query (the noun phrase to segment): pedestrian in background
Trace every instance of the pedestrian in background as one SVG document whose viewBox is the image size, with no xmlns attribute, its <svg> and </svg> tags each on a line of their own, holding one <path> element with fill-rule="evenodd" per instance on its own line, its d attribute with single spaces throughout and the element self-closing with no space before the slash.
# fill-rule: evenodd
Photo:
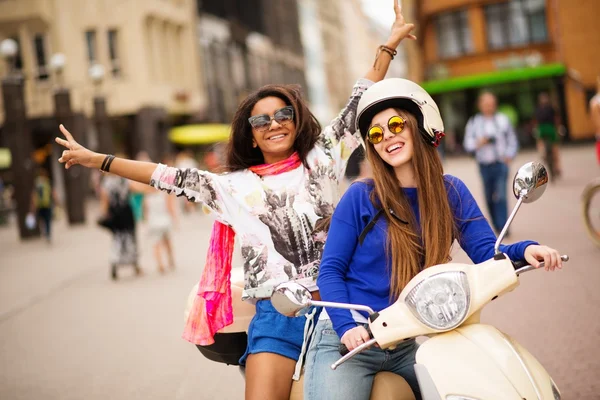
<svg viewBox="0 0 600 400">
<path fill-rule="evenodd" d="M 142 271 L 138 264 L 138 250 L 136 238 L 136 222 L 129 198 L 131 192 L 130 187 L 130 183 L 127 179 L 114 175 L 105 174 L 102 179 L 100 199 L 101 199 L 101 209 L 104 217 L 99 224 L 109 229 L 112 233 L 112 240 L 110 254 L 109 258 L 111 269 L 110 275 L 113 280 L 118 280 L 118 275 L 117 271 L 120 266 L 127 265 L 132 265 L 137 276 L 141 275 Z"/>
<path fill-rule="evenodd" d="M 175 269 L 175 264 L 171 240 L 171 235 L 172 227 L 177 224 L 177 217 L 175 197 L 161 191 L 153 190 L 144 194 L 144 214 L 147 225 L 149 235 L 158 269 L 161 274 L 166 271 L 162 258 L 163 249 L 166 254 L 169 269 Z M 170 160 L 164 159 L 161 161 L 168 165 Z"/>
<path fill-rule="evenodd" d="M 52 186 L 48 172 L 45 168 L 41 167 L 37 170 L 37 175 L 34 182 L 34 189 L 32 194 L 31 211 L 37 218 L 38 223 L 42 223 L 40 227 L 43 227 L 43 234 L 49 244 L 52 241 L 51 232 L 53 213 L 54 206 L 58 204 L 56 193 Z"/>
<path fill-rule="evenodd" d="M 558 143 L 559 141 L 559 133 L 560 119 L 558 114 L 551 102 L 550 96 L 545 92 L 541 92 L 538 98 L 538 105 L 535 111 L 535 127 L 537 139 L 537 147 L 544 160 L 546 153 L 546 145 L 552 146 L 550 152 L 552 160 L 546 160 L 547 163 L 551 163 L 550 171 L 554 178 L 558 178 L 561 174 L 561 170 Z"/>
<path fill-rule="evenodd" d="M 130 201 L 136 222 L 141 222 L 144 218 L 143 211 L 144 193 L 141 191 L 133 191 L 130 195 Z M 146 151 L 139 151 L 136 157 L 136 160 L 141 161 L 147 161 L 147 162 L 151 161 L 150 157 Z"/>
<path fill-rule="evenodd" d="M 466 151 L 474 154 L 478 164 L 484 187 L 487 206 L 494 228 L 498 234 L 507 221 L 508 215 L 507 192 L 507 182 L 510 163 L 516 155 L 518 150 L 518 141 L 513 127 L 508 117 L 497 111 L 497 101 L 495 95 L 489 92 L 485 92 L 480 95 L 478 102 L 479 113 L 469 119 L 466 128 L 463 144 Z"/>
</svg>

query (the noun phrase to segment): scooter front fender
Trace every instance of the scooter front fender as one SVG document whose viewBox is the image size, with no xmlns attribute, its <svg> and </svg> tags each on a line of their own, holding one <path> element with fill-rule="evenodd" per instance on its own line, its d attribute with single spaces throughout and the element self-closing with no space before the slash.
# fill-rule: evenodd
<svg viewBox="0 0 600 400">
<path fill-rule="evenodd" d="M 523 400 L 554 400 L 552 380 L 541 364 L 524 348 L 511 338 L 490 325 L 474 324 L 464 326 L 452 331 L 437 335 L 421 344 L 416 355 L 416 370 L 424 400 L 445 400 L 448 395 L 460 395 L 474 399 Z"/>
</svg>

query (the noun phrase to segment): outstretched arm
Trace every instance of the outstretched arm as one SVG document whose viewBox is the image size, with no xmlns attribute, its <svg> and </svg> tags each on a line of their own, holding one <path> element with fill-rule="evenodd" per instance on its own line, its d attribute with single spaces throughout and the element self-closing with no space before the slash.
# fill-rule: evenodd
<svg viewBox="0 0 600 400">
<path fill-rule="evenodd" d="M 63 152 L 59 162 L 65 164 L 65 168 L 68 169 L 74 165 L 81 165 L 88 168 L 93 168 L 100 169 L 106 157 L 104 154 L 93 152 L 76 142 L 70 132 L 61 124 L 60 129 L 66 139 L 56 138 L 56 142 L 66 148 Z M 150 162 L 136 161 L 118 158 L 115 158 L 109 167 L 111 173 L 140 183 L 149 184 L 152 175 L 158 165 Z"/>
<path fill-rule="evenodd" d="M 153 191 L 148 186 L 145 190 L 140 189 L 141 183 L 152 186 L 158 189 L 181 196 L 185 196 L 189 201 L 203 203 L 224 221 L 230 221 L 230 217 L 227 211 L 232 203 L 231 195 L 227 188 L 223 186 L 217 175 L 195 169 L 180 169 L 150 162 L 136 161 L 119 158 L 115 158 L 109 168 L 110 173 L 140 183 L 130 185 L 137 191 L 144 192 Z M 60 125 L 60 129 L 66 139 L 56 138 L 56 142 L 65 147 L 59 162 L 64 163 L 67 169 L 75 165 L 81 165 L 88 168 L 100 168 L 107 155 L 93 152 L 77 143 L 67 129 Z"/>
<path fill-rule="evenodd" d="M 339 180 L 344 174 L 348 160 L 353 151 L 360 145 L 360 134 L 356 125 L 356 113 L 359 101 L 363 94 L 372 83 L 383 80 L 388 70 L 392 58 L 392 54 L 404 38 L 417 39 L 410 32 L 414 29 L 414 25 L 406 23 L 396 0 L 392 0 L 394 4 L 395 20 L 392 26 L 390 35 L 385 44 L 386 50 L 379 49 L 373 66 L 369 69 L 362 79 L 357 80 L 347 104 L 336 117 L 321 133 L 319 140 L 320 145 L 332 159 L 335 165 L 335 173 Z"/>
</svg>

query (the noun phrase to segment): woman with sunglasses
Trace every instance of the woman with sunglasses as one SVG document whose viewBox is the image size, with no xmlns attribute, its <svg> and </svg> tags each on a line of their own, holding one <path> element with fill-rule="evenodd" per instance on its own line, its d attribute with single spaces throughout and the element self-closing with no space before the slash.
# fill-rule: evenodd
<svg viewBox="0 0 600 400">
<path fill-rule="evenodd" d="M 395 78 L 382 81 L 373 85 L 363 94 L 357 109 L 357 124 L 361 133 L 366 139 L 366 154 L 373 171 L 373 178 L 352 184 L 340 201 L 333 214 L 317 282 L 322 300 L 367 305 L 377 312 L 393 304 L 406 284 L 423 268 L 449 262 L 452 243 L 456 239 L 475 264 L 493 257 L 496 237 L 465 184 L 457 178 L 443 173 L 443 167 L 436 148 L 444 134 L 440 113 L 433 99 L 417 84 L 407 80 Z M 364 326 L 367 316 L 355 311 L 327 308 L 321 312 L 307 356 L 304 391 L 306 400 L 368 399 L 375 374 L 381 371 L 388 371 L 401 375 L 410 385 L 418 400 L 420 393 L 414 370 L 416 347 L 415 340 L 407 340 L 393 350 L 371 348 L 355 356 L 333 371 L 329 366 L 340 358 L 339 347 L 342 342 L 350 351 L 371 338 Z M 542 258 L 550 270 L 562 267 L 559 252 L 531 241 L 525 241 L 500 247 L 513 260 L 525 259 L 536 267 Z"/>
<path fill-rule="evenodd" d="M 242 102 L 233 119 L 227 154 L 226 174 L 215 174 L 195 169 L 178 169 L 159 164 L 122 159 L 89 151 L 74 141 L 62 124 L 60 128 L 67 140 L 56 138 L 66 149 L 59 161 L 69 168 L 78 164 L 108 172 L 164 190 L 202 204 L 216 215 L 209 251 L 199 289 L 184 332 L 184 339 L 202 346 L 213 345 L 216 332 L 233 322 L 229 277 L 235 235 L 240 244 L 245 278 L 244 298 L 256 303 L 256 314 L 249 327 L 247 351 L 239 362 L 246 367 L 246 399 L 284 399 L 289 397 L 293 377 L 298 380 L 303 354 L 312 325 L 310 318 L 286 318 L 275 311 L 269 301 L 273 286 L 293 279 L 316 291 L 316 281 L 325 235 L 314 231 L 318 223 L 330 217 L 339 198 L 338 190 L 349 156 L 360 145 L 355 125 L 356 108 L 361 95 L 372 82 L 383 79 L 399 44 L 405 37 L 414 38 L 410 33 L 414 26 L 405 22 L 399 6 L 395 0 L 395 18 L 388 41 L 380 47 L 373 66 L 355 86 L 348 104 L 324 131 L 301 98 L 299 88 L 294 85 L 268 85 L 251 94 Z"/>
</svg>

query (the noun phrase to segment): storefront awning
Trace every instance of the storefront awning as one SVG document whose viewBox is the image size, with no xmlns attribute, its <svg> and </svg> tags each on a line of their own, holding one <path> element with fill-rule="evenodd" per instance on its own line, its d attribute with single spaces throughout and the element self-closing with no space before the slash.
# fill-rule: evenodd
<svg viewBox="0 0 600 400">
<path fill-rule="evenodd" d="M 564 75 L 566 72 L 566 68 L 563 64 L 555 63 L 532 67 L 526 67 L 467 76 L 423 82 L 421 86 L 430 94 L 434 95 L 442 93 L 507 83 Z"/>
<path fill-rule="evenodd" d="M 169 132 L 169 140 L 175 144 L 184 145 L 198 145 L 215 143 L 229 140 L 231 125 L 223 124 L 197 124 L 195 125 L 189 125 L 172 128 Z"/>
<path fill-rule="evenodd" d="M 0 148 L 0 169 L 6 169 L 10 168 L 12 161 L 11 153 L 9 149 L 10 148 Z"/>
</svg>

